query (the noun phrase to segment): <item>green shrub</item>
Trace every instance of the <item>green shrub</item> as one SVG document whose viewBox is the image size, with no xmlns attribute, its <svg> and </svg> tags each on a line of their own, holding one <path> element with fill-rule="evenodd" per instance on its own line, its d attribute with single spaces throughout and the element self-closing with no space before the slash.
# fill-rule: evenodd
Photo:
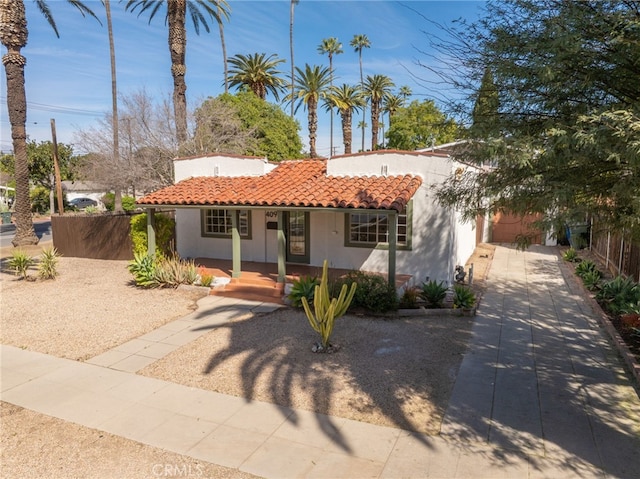
<svg viewBox="0 0 640 479">
<path fill-rule="evenodd" d="M 464 286 L 460 285 L 454 285 L 454 293 L 453 304 L 454 308 L 469 309 L 473 308 L 476 300 L 475 295 L 472 290 Z"/>
<path fill-rule="evenodd" d="M 315 286 L 320 284 L 320 280 L 316 277 L 308 276 L 304 276 L 294 280 L 292 288 L 288 298 L 291 302 L 291 305 L 298 308 L 303 307 L 302 298 L 306 298 L 308 303 L 312 306 L 315 292 Z"/>
<path fill-rule="evenodd" d="M 563 257 L 564 260 L 570 262 L 575 262 L 579 261 L 579 259 L 577 251 L 572 247 L 569 248 L 569 249 L 564 252 Z"/>
<path fill-rule="evenodd" d="M 591 291 L 595 291 L 599 288 L 602 276 L 602 274 L 598 269 L 593 271 L 588 271 L 583 274 L 581 278 L 585 287 Z"/>
<path fill-rule="evenodd" d="M 200 267 L 198 270 L 199 285 L 206 287 L 210 287 L 212 282 L 213 282 L 214 278 L 213 274 L 210 273 L 208 269 L 204 267 Z"/>
<path fill-rule="evenodd" d="M 134 280 L 137 286 L 147 288 L 158 287 L 160 285 L 156 279 L 156 260 L 146 254 L 134 253 L 134 259 L 129 263 L 128 268 L 129 272 L 134 276 Z"/>
<path fill-rule="evenodd" d="M 161 256 L 171 255 L 171 241 L 174 234 L 175 224 L 175 220 L 165 214 L 159 213 L 155 213 L 156 247 L 156 255 Z M 147 254 L 147 246 L 148 242 L 147 229 L 147 214 L 134 215 L 131 219 L 130 236 L 132 241 L 134 254 Z"/>
<path fill-rule="evenodd" d="M 193 260 L 184 260 L 175 255 L 167 258 L 161 257 L 156 260 L 155 269 L 155 278 L 160 286 L 165 286 L 176 287 L 181 284 L 194 284 L 198 278 L 197 269 Z"/>
<path fill-rule="evenodd" d="M 102 202 L 104 205 L 107 211 L 114 211 L 115 207 L 115 194 L 110 192 L 105 194 L 102 198 Z M 124 211 L 132 211 L 136 209 L 135 199 L 131 196 L 125 195 L 121 198 L 122 203 L 122 207 Z"/>
<path fill-rule="evenodd" d="M 394 286 L 389 284 L 387 280 L 379 275 L 366 273 L 359 271 L 352 271 L 337 281 L 334 286 L 336 292 L 345 284 L 349 285 L 354 282 L 358 285 L 353 299 L 351 303 L 351 308 L 364 308 L 372 312 L 386 312 L 398 309 L 398 297 Z"/>
<path fill-rule="evenodd" d="M 598 271 L 597 266 L 593 261 L 589 260 L 584 260 L 577 264 L 575 271 L 576 275 L 582 278 L 585 274 L 594 272 Z"/>
<path fill-rule="evenodd" d="M 446 297 L 446 295 L 448 288 L 444 283 L 444 281 L 438 282 L 432 280 L 422 284 L 422 290 L 420 296 L 426 301 L 429 308 L 438 308 L 442 306 L 442 303 Z"/>
<path fill-rule="evenodd" d="M 31 206 L 32 212 L 40 214 L 44 214 L 50 212 L 50 190 L 41 186 L 36 186 L 30 190 L 30 196 Z M 55 206 L 57 209 L 57 202 Z"/>
<path fill-rule="evenodd" d="M 55 279 L 59 273 L 58 272 L 57 268 L 60 255 L 58 253 L 55 247 L 51 246 L 43 250 L 37 267 L 38 271 L 38 277 L 41 279 Z"/>
<path fill-rule="evenodd" d="M 405 286 L 405 287 L 399 301 L 399 307 L 406 309 L 416 309 L 418 306 L 418 300 L 420 297 L 421 289 L 415 286 Z"/>
<path fill-rule="evenodd" d="M 622 276 L 619 276 L 609 281 L 602 283 L 600 291 L 596 294 L 596 300 L 606 309 L 614 315 L 623 314 L 628 310 L 630 306 L 640 302 L 640 286 L 630 278 L 626 278 Z"/>
<path fill-rule="evenodd" d="M 28 273 L 29 268 L 35 264 L 34 258 L 29 255 L 24 251 L 20 249 L 17 249 L 12 252 L 11 256 L 8 261 L 8 265 L 14 272 L 17 276 L 21 276 L 22 279 L 27 279 Z"/>
</svg>

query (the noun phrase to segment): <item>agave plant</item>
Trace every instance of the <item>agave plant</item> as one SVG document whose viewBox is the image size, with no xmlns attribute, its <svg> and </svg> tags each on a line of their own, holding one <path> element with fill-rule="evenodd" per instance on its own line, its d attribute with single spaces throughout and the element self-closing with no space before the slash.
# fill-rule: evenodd
<svg viewBox="0 0 640 479">
<path fill-rule="evenodd" d="M 448 289 L 445 285 L 443 281 L 439 282 L 433 281 L 435 280 L 431 280 L 422 284 L 422 290 L 420 296 L 426 301 L 428 306 L 432 308 L 437 308 L 441 307 L 446 295 Z"/>
<path fill-rule="evenodd" d="M 320 280 L 316 277 L 312 276 L 303 276 L 298 279 L 294 280 L 292 288 L 288 297 L 291 302 L 291 305 L 295 307 L 303 307 L 302 298 L 306 298 L 307 302 L 312 306 L 315 293 L 315 287 L 320 284 Z"/>
</svg>

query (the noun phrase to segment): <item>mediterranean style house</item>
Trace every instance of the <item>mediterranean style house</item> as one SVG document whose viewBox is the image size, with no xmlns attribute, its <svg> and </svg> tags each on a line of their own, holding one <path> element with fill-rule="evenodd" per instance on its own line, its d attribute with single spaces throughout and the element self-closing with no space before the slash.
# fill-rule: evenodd
<svg viewBox="0 0 640 479">
<path fill-rule="evenodd" d="M 175 183 L 138 199 L 137 204 L 148 211 L 149 252 L 155 251 L 153 213 L 165 209 L 175 209 L 177 252 L 184 258 L 210 258 L 232 260 L 234 277 L 240 277 L 242 261 L 278 263 L 278 282 L 285 282 L 287 265 L 293 263 L 321 266 L 325 258 L 332 268 L 384 273 L 393 285 L 397 274 L 411 276 L 411 283 L 419 285 L 428 278 L 452 284 L 456 265 L 464 265 L 482 236 L 476 229 L 476 222 L 466 224 L 455 210 L 440 205 L 436 200 L 434 186 L 442 182 L 453 172 L 472 167 L 455 161 L 446 153 L 381 150 L 322 159 L 295 160 L 272 163 L 262 158 L 212 154 L 200 157 L 179 158 L 174 161 Z"/>
</svg>

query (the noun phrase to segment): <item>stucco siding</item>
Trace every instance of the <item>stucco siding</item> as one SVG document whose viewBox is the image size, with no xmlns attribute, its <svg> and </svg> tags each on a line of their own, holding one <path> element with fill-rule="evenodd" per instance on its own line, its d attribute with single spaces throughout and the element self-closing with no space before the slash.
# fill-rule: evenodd
<svg viewBox="0 0 640 479">
<path fill-rule="evenodd" d="M 207 176 L 227 176 L 231 177 L 244 176 L 260 176 L 270 171 L 275 168 L 274 164 L 268 163 L 266 159 L 237 157 L 213 156 L 214 155 L 198 158 L 182 159 L 174 161 L 174 177 L 176 182 L 192 177 Z"/>
</svg>

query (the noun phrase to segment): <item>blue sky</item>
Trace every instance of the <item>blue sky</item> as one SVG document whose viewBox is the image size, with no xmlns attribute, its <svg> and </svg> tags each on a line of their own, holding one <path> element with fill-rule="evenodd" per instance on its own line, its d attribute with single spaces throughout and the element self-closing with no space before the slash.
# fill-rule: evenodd
<svg viewBox="0 0 640 479">
<path fill-rule="evenodd" d="M 301 0 L 295 9 L 294 44 L 296 65 L 328 65 L 328 57 L 318 53 L 317 48 L 323 38 L 337 37 L 343 45 L 344 53 L 334 57 L 335 84 L 359 82 L 358 56 L 349 44 L 355 34 L 367 34 L 372 47 L 363 51 L 363 75 L 384 74 L 392 78 L 397 88 L 406 85 L 412 89 L 414 99 L 437 99 L 451 94 L 446 86 L 427 83 L 433 78 L 425 68 L 417 65 L 437 61 L 422 54 L 430 49 L 425 31 L 434 31 L 434 27 L 422 17 L 445 25 L 460 17 L 472 21 L 481 13 L 483 1 L 370 1 L 366 0 L 346 1 Z M 74 131 L 90 127 L 111 108 L 111 91 L 109 49 L 104 8 L 98 0 L 84 1 L 102 21 L 103 27 L 93 18 L 85 18 L 69 4 L 61 0 L 48 0 L 61 35 L 58 39 L 32 0 L 25 0 L 30 41 L 23 51 L 27 60 L 25 73 L 28 107 L 27 132 L 31 140 L 42 141 L 51 139 L 50 119 L 55 117 L 58 142 L 73 143 Z M 123 3 L 111 0 L 119 92 L 125 94 L 144 89 L 158 99 L 171 94 L 172 82 L 164 10 L 149 24 L 148 17 L 125 12 Z M 257 53 L 276 54 L 287 62 L 280 65 L 280 71 L 289 72 L 289 0 L 230 1 L 231 16 L 225 27 L 226 55 Z M 224 91 L 221 45 L 216 24 L 208 35 L 203 29 L 198 37 L 189 24 L 187 42 L 187 98 L 191 108 L 209 96 L 216 96 Z M 6 103 L 6 78 L 3 70 L 1 77 L 0 108 L 0 150 L 12 150 Z M 330 155 L 329 114 L 320 113 L 317 150 L 320 155 Z M 301 126 L 300 135 L 307 151 L 308 145 L 306 111 L 300 108 L 296 116 Z M 340 121 L 337 115 L 334 120 L 333 146 L 338 154 L 342 152 Z M 362 138 L 355 128 L 358 120 L 354 120 L 354 149 L 359 147 Z M 364 146 L 370 148 L 370 133 Z"/>
</svg>

